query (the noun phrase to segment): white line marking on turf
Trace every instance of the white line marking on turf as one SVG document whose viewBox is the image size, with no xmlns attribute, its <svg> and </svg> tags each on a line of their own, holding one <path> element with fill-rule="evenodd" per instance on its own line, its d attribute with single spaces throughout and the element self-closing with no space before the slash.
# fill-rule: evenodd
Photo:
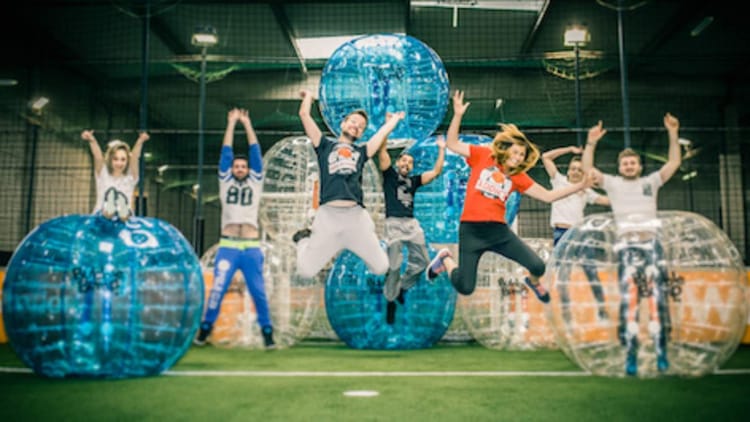
<svg viewBox="0 0 750 422">
<path fill-rule="evenodd" d="M 166 371 L 162 375 L 175 376 L 200 377 L 294 377 L 302 376 L 313 377 L 465 377 L 469 376 L 480 377 L 580 377 L 593 376 L 587 372 L 559 371 L 449 371 L 441 372 L 429 371 L 421 372 L 417 371 L 409 372 L 387 372 L 383 371 L 361 372 L 336 371 L 334 372 L 318 371 L 228 371 L 206 370 L 201 371 L 180 370 L 176 371 Z M 713 375 L 750 375 L 750 368 L 742 368 L 738 369 L 720 369 L 714 372 Z M 0 373 L 18 373 L 29 374 L 33 373 L 32 369 L 17 367 L 0 367 Z"/>
<path fill-rule="evenodd" d="M 590 373 L 582 372 L 562 371 L 558 372 L 550 371 L 451 371 L 443 372 L 421 371 L 408 372 L 398 371 L 391 372 L 379 371 L 364 372 L 358 371 L 238 371 L 220 371 L 206 370 L 204 371 L 166 371 L 164 375 L 177 376 L 236 376 L 240 377 L 244 376 L 251 377 L 255 376 L 282 377 L 294 377 L 298 376 L 317 377 L 465 377 L 469 376 L 484 377 L 523 376 L 566 377 L 590 376 Z"/>
<path fill-rule="evenodd" d="M 347 391 L 343 392 L 343 395 L 349 397 L 375 397 L 379 395 L 379 391 L 365 390 L 353 390 L 351 391 Z"/>
</svg>

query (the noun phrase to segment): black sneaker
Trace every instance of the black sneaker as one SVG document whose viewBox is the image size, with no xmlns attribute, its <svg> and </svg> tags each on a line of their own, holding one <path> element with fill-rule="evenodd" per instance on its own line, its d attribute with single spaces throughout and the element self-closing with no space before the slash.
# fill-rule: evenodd
<svg viewBox="0 0 750 422">
<path fill-rule="evenodd" d="M 298 243 L 301 239 L 305 238 L 310 237 L 311 233 L 311 230 L 307 228 L 298 231 L 293 235 L 292 239 L 294 243 Z"/>
<path fill-rule="evenodd" d="M 406 291 L 402 287 L 399 292 L 399 294 L 396 299 L 401 305 L 404 305 L 405 303 L 405 296 L 404 296 Z"/>
<path fill-rule="evenodd" d="M 261 330 L 264 342 L 266 349 L 275 349 L 276 345 L 273 338 L 273 328 L 270 326 L 266 327 L 265 327 Z"/>
<path fill-rule="evenodd" d="M 207 338 L 210 334 L 213 326 L 201 324 L 197 337 L 193 340 L 193 344 L 199 346 L 203 346 L 207 344 Z"/>
<path fill-rule="evenodd" d="M 396 305 L 397 304 L 393 301 L 388 301 L 387 303 L 386 316 L 386 323 L 389 325 L 393 325 L 395 321 Z"/>
</svg>

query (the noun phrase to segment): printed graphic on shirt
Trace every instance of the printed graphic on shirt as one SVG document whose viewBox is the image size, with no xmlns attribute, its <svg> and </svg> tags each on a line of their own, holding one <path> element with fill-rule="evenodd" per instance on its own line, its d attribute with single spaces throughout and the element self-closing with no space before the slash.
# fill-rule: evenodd
<svg viewBox="0 0 750 422">
<path fill-rule="evenodd" d="M 248 206 L 252 204 L 253 194 L 252 187 L 245 183 L 236 182 L 228 187 L 226 194 L 225 203 L 231 205 L 238 204 L 242 206 Z"/>
<path fill-rule="evenodd" d="M 504 202 L 511 191 L 512 185 L 512 181 L 508 178 L 495 166 L 491 166 L 482 170 L 476 183 L 475 188 L 485 196 L 490 199 L 499 199 Z"/>
<path fill-rule="evenodd" d="M 412 187 L 412 182 L 411 178 L 399 176 L 397 190 L 397 199 L 402 203 L 405 208 L 410 208 L 413 202 Z"/>
<path fill-rule="evenodd" d="M 358 166 L 356 166 L 360 156 L 360 152 L 356 151 L 351 144 L 336 143 L 328 157 L 328 170 L 329 174 L 335 174 L 348 175 L 356 172 Z"/>
<path fill-rule="evenodd" d="M 642 187 L 643 187 L 643 195 L 646 196 L 653 196 L 653 188 L 651 184 L 649 183 L 644 183 Z"/>
</svg>

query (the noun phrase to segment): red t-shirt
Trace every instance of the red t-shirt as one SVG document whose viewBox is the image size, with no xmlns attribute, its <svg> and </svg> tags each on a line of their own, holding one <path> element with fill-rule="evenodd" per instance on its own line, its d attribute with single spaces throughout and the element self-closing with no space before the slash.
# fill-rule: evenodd
<svg viewBox="0 0 750 422">
<path fill-rule="evenodd" d="M 463 212 L 460 221 L 465 222 L 498 222 L 505 223 L 505 201 L 512 191 L 516 190 L 522 193 L 535 183 L 525 172 L 510 176 L 506 176 L 503 172 L 502 166 L 497 165 L 491 155 L 491 150 L 487 146 L 475 145 L 469 145 L 470 155 L 465 159 L 471 170 L 467 185 Z"/>
</svg>

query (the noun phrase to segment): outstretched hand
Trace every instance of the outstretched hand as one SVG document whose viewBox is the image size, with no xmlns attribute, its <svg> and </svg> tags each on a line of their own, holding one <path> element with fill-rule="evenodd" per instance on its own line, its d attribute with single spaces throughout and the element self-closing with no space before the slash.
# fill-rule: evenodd
<svg viewBox="0 0 750 422">
<path fill-rule="evenodd" d="M 587 144 L 590 143 L 595 145 L 607 132 L 607 130 L 603 128 L 603 123 L 600 119 L 597 124 L 588 130 Z"/>
<path fill-rule="evenodd" d="M 405 115 L 405 111 L 401 111 L 399 112 L 386 112 L 386 122 L 391 120 L 393 119 L 400 120 L 404 119 Z"/>
<path fill-rule="evenodd" d="M 97 140 L 94 136 L 94 131 L 92 130 L 83 130 L 81 134 L 81 139 L 88 142 L 93 142 Z"/>
<path fill-rule="evenodd" d="M 463 115 L 466 111 L 470 105 L 470 102 L 464 102 L 464 91 L 456 90 L 452 98 L 453 102 L 454 114 L 459 115 Z"/>
<path fill-rule="evenodd" d="M 678 130 L 680 125 L 679 120 L 668 112 L 668 113 L 665 114 L 664 119 L 664 127 L 669 131 L 676 131 Z"/>
<path fill-rule="evenodd" d="M 304 99 L 309 98 L 313 100 L 315 99 L 315 97 L 312 91 L 308 89 L 301 89 L 299 93 L 300 93 L 300 97 L 304 100 Z"/>
<path fill-rule="evenodd" d="M 441 136 L 438 136 L 435 142 L 439 149 L 445 149 L 446 147 L 445 137 L 443 135 L 439 135 Z"/>
</svg>

